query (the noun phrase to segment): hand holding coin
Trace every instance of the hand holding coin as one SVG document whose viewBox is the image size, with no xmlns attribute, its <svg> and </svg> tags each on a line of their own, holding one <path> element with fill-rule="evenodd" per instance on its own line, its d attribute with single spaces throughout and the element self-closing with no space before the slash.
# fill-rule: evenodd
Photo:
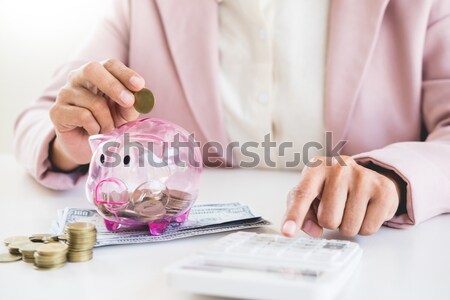
<svg viewBox="0 0 450 300">
<path fill-rule="evenodd" d="M 145 88 L 145 80 L 135 71 L 116 59 L 111 59 L 103 62 L 90 62 L 71 72 L 66 84 L 58 93 L 55 103 L 50 110 L 50 117 L 56 133 L 56 138 L 51 146 L 50 157 L 53 166 L 63 171 L 71 171 L 81 165 L 89 163 L 92 154 L 88 141 L 89 136 L 101 133 L 108 133 L 126 123 L 137 119 L 141 114 L 134 108 L 135 100 L 135 94 Z M 138 109 L 144 111 L 151 109 L 148 100 L 149 92 L 144 92 L 144 106 L 139 105 Z"/>
</svg>

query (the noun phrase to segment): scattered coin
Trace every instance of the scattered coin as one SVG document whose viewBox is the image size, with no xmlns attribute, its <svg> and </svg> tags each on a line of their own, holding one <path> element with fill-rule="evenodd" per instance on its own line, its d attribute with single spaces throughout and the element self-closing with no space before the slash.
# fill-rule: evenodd
<svg viewBox="0 0 450 300">
<path fill-rule="evenodd" d="M 2 263 L 13 262 L 18 261 L 22 259 L 22 256 L 20 255 L 14 255 L 10 253 L 1 253 L 0 256 L 0 263 Z"/>
<path fill-rule="evenodd" d="M 159 201 L 151 199 L 146 201 L 142 202 L 135 206 L 135 211 L 139 214 L 150 217 L 152 216 L 159 215 L 165 213 L 164 205 Z"/>
<path fill-rule="evenodd" d="M 68 241 L 68 236 L 64 234 L 62 235 L 58 235 L 57 238 L 58 241 L 64 241 L 64 242 Z"/>
<path fill-rule="evenodd" d="M 163 204 L 159 201 L 151 199 L 140 203 L 135 206 L 134 208 L 135 212 L 139 215 L 138 221 L 144 222 L 148 222 L 160 219 L 161 218 L 166 214 L 166 210 Z"/>
<path fill-rule="evenodd" d="M 143 201 L 152 200 L 162 201 L 165 196 L 166 198 L 166 196 L 163 192 L 163 190 L 151 189 L 141 189 L 137 188 L 130 196 L 130 202 L 135 205 Z"/>
<path fill-rule="evenodd" d="M 7 246 L 12 243 L 22 241 L 29 241 L 29 238 L 26 236 L 11 236 L 13 237 L 6 238 L 4 241 L 5 246 Z"/>
<path fill-rule="evenodd" d="M 24 246 L 31 243 L 32 242 L 28 239 L 27 241 L 19 241 L 12 243 L 11 242 L 8 246 L 8 249 L 10 253 L 10 254 L 17 255 L 21 255 L 20 251 L 19 250 L 21 246 Z"/>
<path fill-rule="evenodd" d="M 147 114 L 153 109 L 155 102 L 154 95 L 149 89 L 145 88 L 135 93 L 134 94 L 135 100 L 134 107 L 139 113 L 143 114 Z"/>
<path fill-rule="evenodd" d="M 29 237 L 29 241 L 30 240 L 33 242 L 37 242 L 42 243 L 50 241 L 52 239 L 52 235 L 50 234 L 33 234 L 33 235 Z"/>
<path fill-rule="evenodd" d="M 77 222 L 68 225 L 66 229 L 67 234 L 58 235 L 44 234 L 34 234 L 29 237 L 25 236 L 16 236 L 10 237 L 4 240 L 5 245 L 8 247 L 9 253 L 0 254 L 0 263 L 12 262 L 22 260 L 29 263 L 33 263 L 34 268 L 40 270 L 52 270 L 64 266 L 67 261 L 76 262 L 87 261 L 93 259 L 93 248 L 96 242 L 97 231 L 93 224 L 85 222 Z"/>
</svg>

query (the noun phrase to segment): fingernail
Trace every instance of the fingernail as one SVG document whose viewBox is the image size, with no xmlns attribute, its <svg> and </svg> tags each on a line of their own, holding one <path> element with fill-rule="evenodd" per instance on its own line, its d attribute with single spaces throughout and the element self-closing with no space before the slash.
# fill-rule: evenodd
<svg viewBox="0 0 450 300">
<path fill-rule="evenodd" d="M 297 228 L 297 224 L 293 221 L 291 220 L 289 220 L 285 222 L 282 229 L 282 232 L 287 235 L 292 236 L 296 235 Z"/>
<path fill-rule="evenodd" d="M 306 221 L 305 222 L 302 227 L 302 230 L 306 232 L 307 233 L 309 233 L 312 227 L 312 221 L 308 220 Z"/>
<path fill-rule="evenodd" d="M 120 100 L 126 105 L 132 105 L 134 102 L 134 95 L 128 91 L 125 90 L 121 92 L 120 96 Z"/>
<path fill-rule="evenodd" d="M 145 81 L 143 79 L 136 76 L 132 76 L 129 81 L 130 81 L 131 84 L 138 89 L 142 89 L 145 85 Z"/>
</svg>

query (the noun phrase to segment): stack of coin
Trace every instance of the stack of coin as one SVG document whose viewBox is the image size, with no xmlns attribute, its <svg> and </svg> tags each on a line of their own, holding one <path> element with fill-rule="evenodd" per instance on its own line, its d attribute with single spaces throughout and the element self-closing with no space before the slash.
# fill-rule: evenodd
<svg viewBox="0 0 450 300">
<path fill-rule="evenodd" d="M 68 245 L 58 242 L 55 243 L 43 244 L 39 246 L 34 254 L 35 265 L 34 263 L 35 269 L 42 269 L 47 270 L 59 268 L 65 265 L 67 259 Z"/>
<path fill-rule="evenodd" d="M 193 196 L 188 193 L 181 191 L 172 189 L 169 193 L 166 207 L 167 213 L 169 216 L 173 216 L 178 214 L 188 209 L 191 205 L 193 201 Z"/>
<path fill-rule="evenodd" d="M 34 263 L 35 261 L 34 255 L 38 248 L 43 244 L 39 242 L 31 242 L 31 241 L 28 243 L 26 243 L 20 246 L 19 249 L 19 250 L 22 255 L 22 260 L 25 262 L 30 263 Z"/>
<path fill-rule="evenodd" d="M 84 222 L 76 222 L 68 225 L 66 229 L 67 231 L 67 238 L 69 246 L 69 251 L 67 256 L 69 262 L 82 262 L 91 260 L 93 257 L 93 248 L 95 245 L 97 232 L 95 227 L 93 224 Z"/>
</svg>

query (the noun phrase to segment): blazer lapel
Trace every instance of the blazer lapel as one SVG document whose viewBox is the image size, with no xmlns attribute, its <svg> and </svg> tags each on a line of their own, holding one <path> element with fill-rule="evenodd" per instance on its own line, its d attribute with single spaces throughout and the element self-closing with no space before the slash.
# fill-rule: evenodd
<svg viewBox="0 0 450 300">
<path fill-rule="evenodd" d="M 334 141 L 344 139 L 350 123 L 351 115 L 354 109 L 360 87 L 365 74 L 366 67 L 371 57 L 378 35 L 383 17 L 389 0 L 372 0 L 368 1 L 354 0 L 332 0 L 330 4 L 329 33 L 328 44 L 325 101 L 325 117 L 327 129 L 333 131 Z"/>
<path fill-rule="evenodd" d="M 213 140 L 225 144 L 227 140 L 223 123 L 218 84 L 219 64 L 218 31 L 218 1 L 206 0 L 186 1 L 174 0 L 156 0 L 164 27 L 166 37 L 177 72 L 187 100 L 198 125 L 207 140 Z"/>
</svg>

